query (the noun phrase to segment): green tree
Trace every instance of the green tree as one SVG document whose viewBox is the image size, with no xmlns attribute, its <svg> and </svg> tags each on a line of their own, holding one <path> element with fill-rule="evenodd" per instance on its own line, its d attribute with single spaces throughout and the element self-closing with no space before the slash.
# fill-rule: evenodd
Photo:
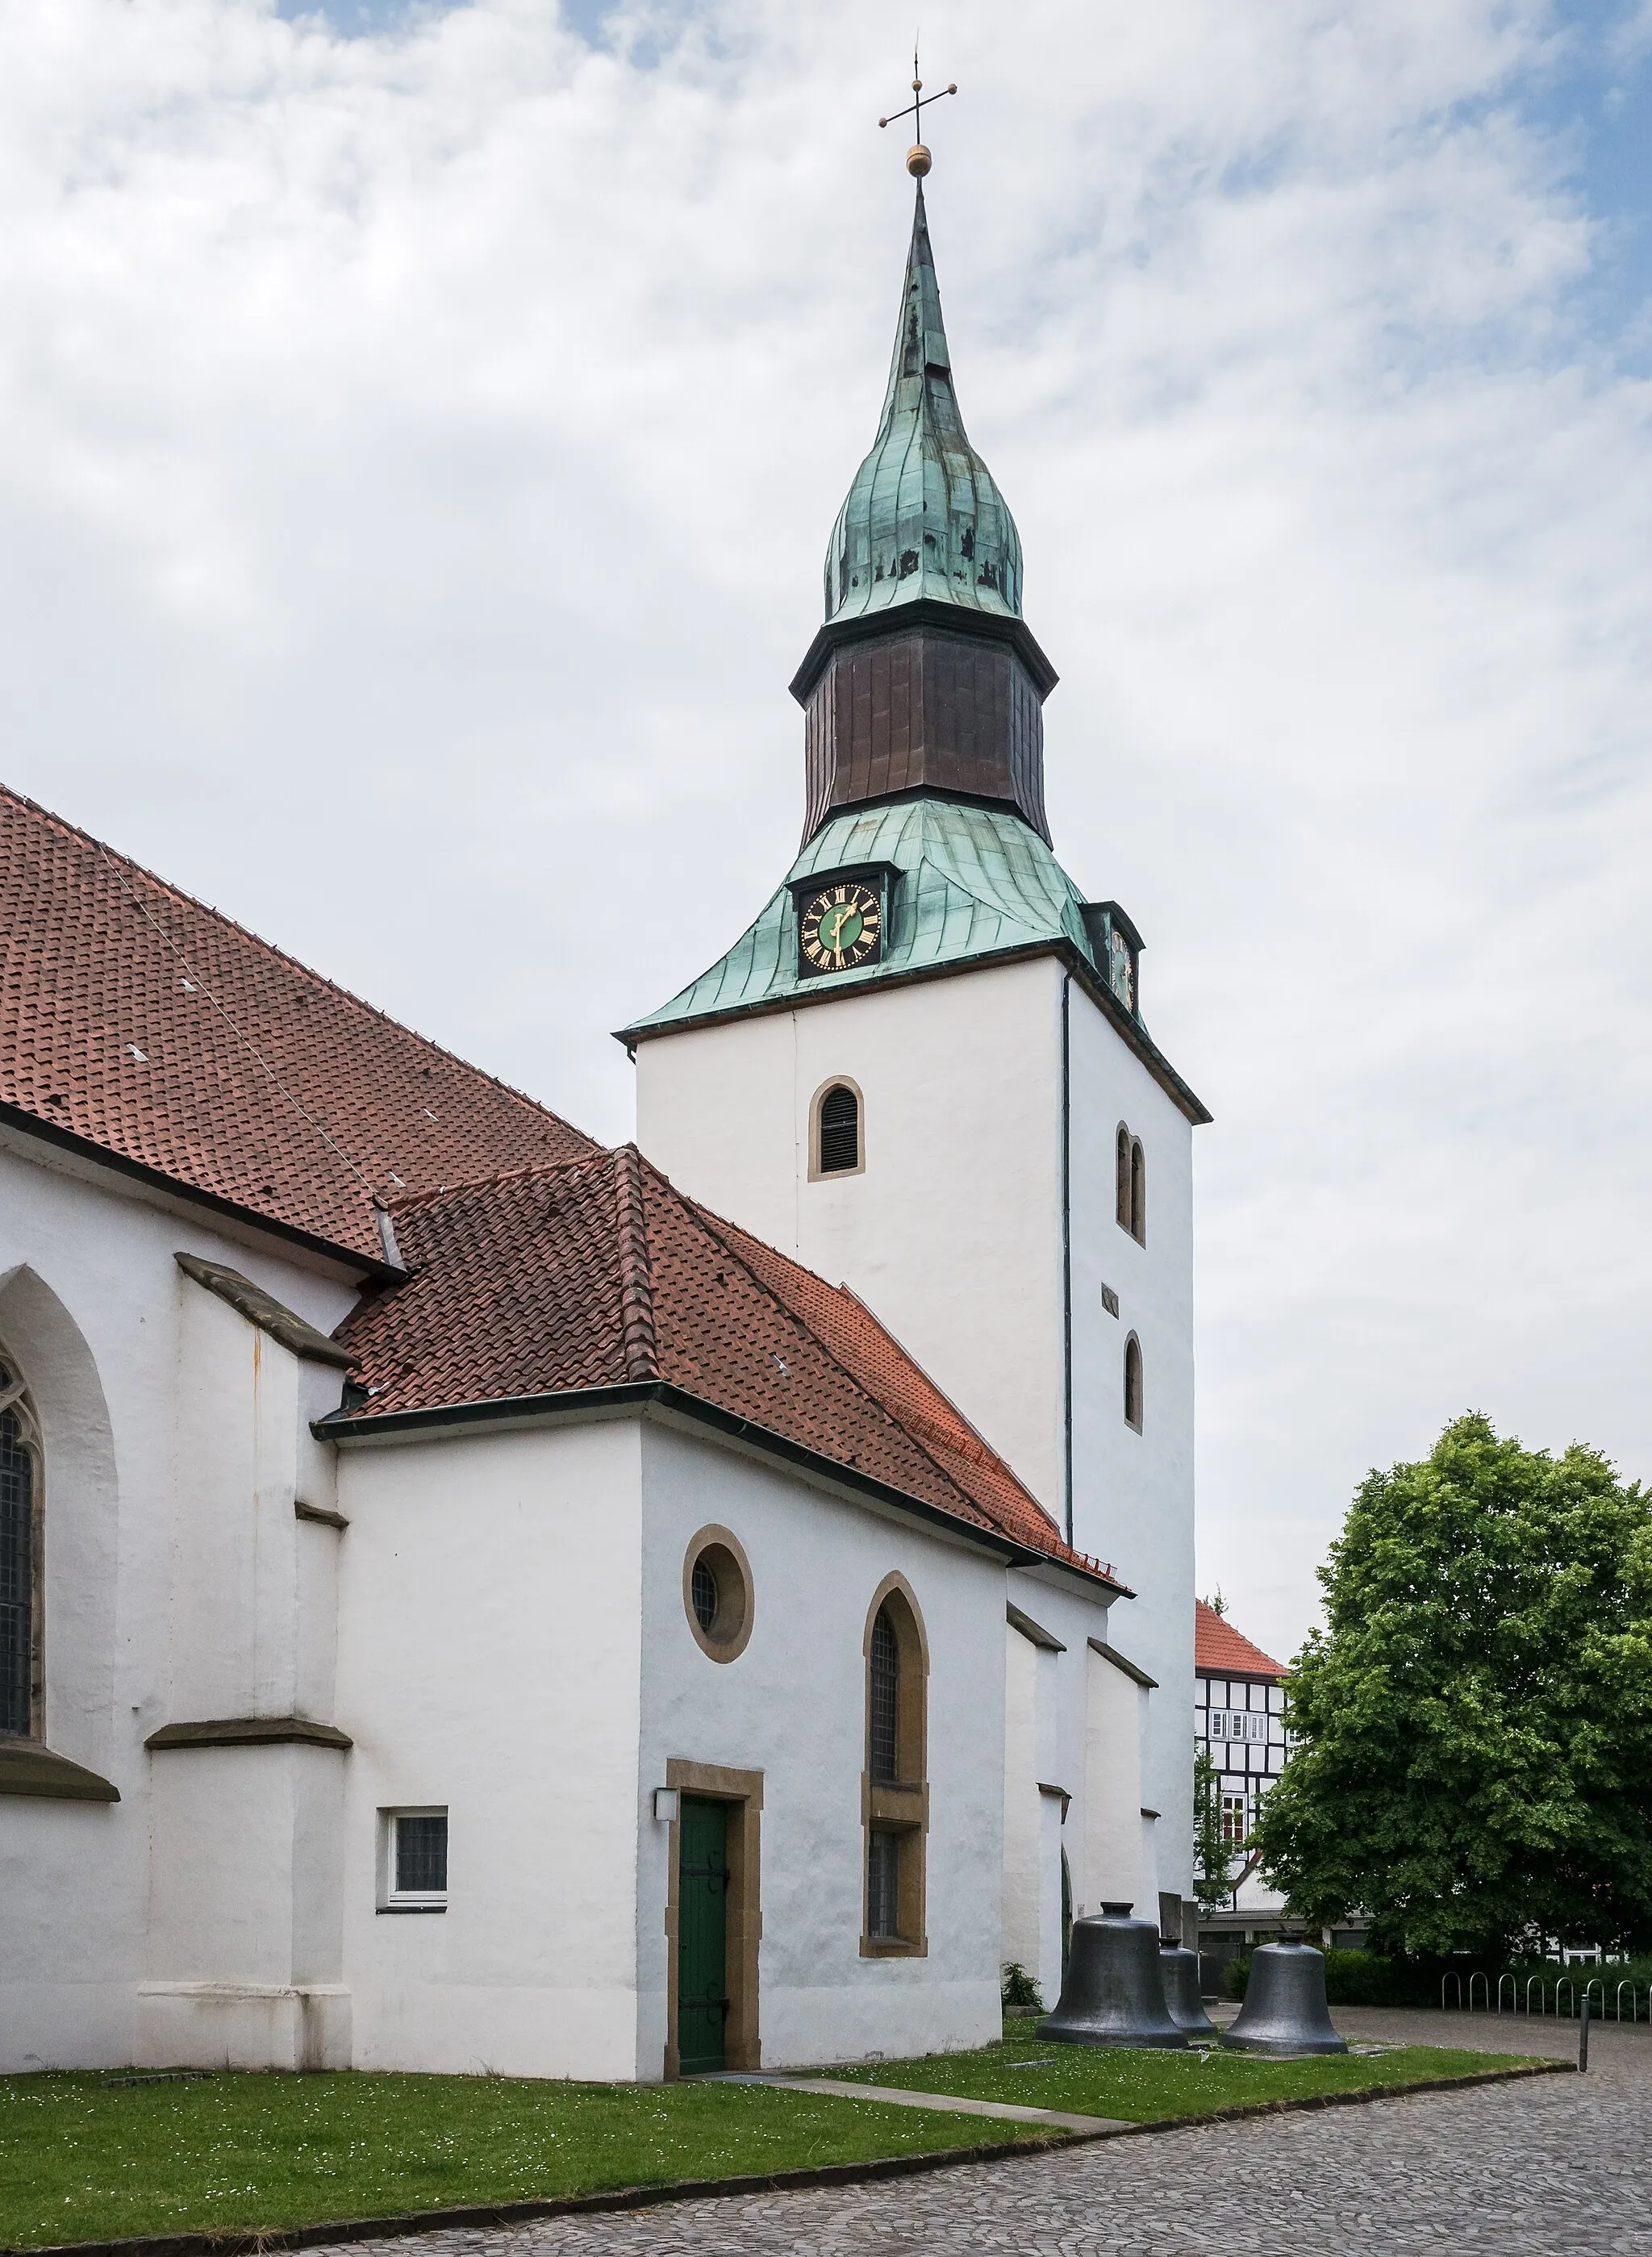
<svg viewBox="0 0 1652 2257">
<path fill-rule="evenodd" d="M 1197 1900 L 1202 1912 L 1212 1913 L 1226 1906 L 1230 1897 L 1231 1850 L 1224 1840 L 1220 1801 L 1220 1773 L 1207 1747 L 1196 1744 L 1194 1767 L 1194 1875 Z"/>
<path fill-rule="evenodd" d="M 1299 1749 L 1265 1801 L 1257 1835 L 1264 1872 L 1311 1923 L 1326 1924 L 1359 1907 L 1371 1914 L 1378 1942 L 1415 1951 L 1501 1950 L 1535 1935 L 1605 1944 L 1652 1937 L 1652 1507 L 1598 1453 L 1575 1444 L 1557 1459 L 1497 1436 L 1485 1417 L 1470 1413 L 1447 1427 L 1428 1459 L 1366 1476 L 1321 1575 L 1328 1627 L 1310 1636 L 1291 1677 L 1291 1724 Z"/>
</svg>

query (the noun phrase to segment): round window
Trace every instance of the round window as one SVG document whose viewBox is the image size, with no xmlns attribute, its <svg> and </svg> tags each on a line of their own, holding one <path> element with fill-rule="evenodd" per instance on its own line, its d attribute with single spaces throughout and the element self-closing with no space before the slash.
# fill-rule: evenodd
<svg viewBox="0 0 1652 2257">
<path fill-rule="evenodd" d="M 731 1661 L 743 1652 L 750 1636 L 752 1616 L 751 1572 L 744 1550 L 731 1532 L 716 1525 L 702 1529 L 689 1544 L 684 1559 L 683 1593 L 689 1628 L 701 1649 L 717 1661 Z"/>
</svg>

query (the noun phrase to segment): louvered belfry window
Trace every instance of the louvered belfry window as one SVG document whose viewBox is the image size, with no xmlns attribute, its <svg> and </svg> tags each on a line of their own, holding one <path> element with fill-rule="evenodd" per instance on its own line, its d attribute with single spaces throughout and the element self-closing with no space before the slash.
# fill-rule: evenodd
<svg viewBox="0 0 1652 2257">
<path fill-rule="evenodd" d="M 0 1413 L 0 1734 L 28 1735 L 32 1723 L 34 1555 L 34 1463 L 18 1412 L 10 1407 Z M 15 1387 L 11 1374 L 0 1366 L 0 1397 Z"/>
<path fill-rule="evenodd" d="M 869 1766 L 872 1780 L 882 1783 L 898 1782 L 900 1655 L 898 1641 L 886 1607 L 880 1607 L 873 1623 L 871 1648 L 869 1721 Z"/>
<path fill-rule="evenodd" d="M 856 1171 L 860 1164 L 860 1123 L 858 1098 L 853 1089 L 839 1083 L 827 1091 L 820 1104 L 818 1133 L 819 1173 L 823 1174 Z"/>
</svg>

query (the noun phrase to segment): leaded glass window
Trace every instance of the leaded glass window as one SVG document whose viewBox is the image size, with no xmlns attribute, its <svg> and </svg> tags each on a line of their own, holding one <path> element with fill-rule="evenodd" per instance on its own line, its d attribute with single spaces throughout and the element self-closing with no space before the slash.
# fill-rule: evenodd
<svg viewBox="0 0 1652 2257">
<path fill-rule="evenodd" d="M 871 1648 L 869 1721 L 869 1769 L 872 1780 L 892 1784 L 898 1780 L 900 1669 L 900 1646 L 886 1607 L 880 1607 L 873 1622 Z"/>
<path fill-rule="evenodd" d="M 37 1535 L 35 1519 L 38 1470 L 34 1433 L 20 1382 L 8 1368 L 0 1364 L 0 1734 L 27 1735 L 32 1730 L 36 1626 Z"/>
<path fill-rule="evenodd" d="M 394 1891 L 398 1896 L 431 1896 L 446 1894 L 448 1885 L 448 1815 L 443 1814 L 401 1814 L 396 1817 L 394 1838 Z"/>
<path fill-rule="evenodd" d="M 899 1937 L 899 1894 L 900 1837 L 887 1830 L 872 1830 L 868 1842 L 868 1879 L 867 1935 L 873 1938 L 888 1940 Z"/>
</svg>

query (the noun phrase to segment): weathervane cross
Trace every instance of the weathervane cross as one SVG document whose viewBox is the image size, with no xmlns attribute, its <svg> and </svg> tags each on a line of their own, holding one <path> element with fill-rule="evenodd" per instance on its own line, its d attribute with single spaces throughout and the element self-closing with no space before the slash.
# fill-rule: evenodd
<svg viewBox="0 0 1652 2257">
<path fill-rule="evenodd" d="M 883 128 L 907 115 L 914 116 L 914 144 L 908 151 L 906 160 L 907 169 L 915 178 L 921 180 L 931 170 L 932 157 L 922 138 L 921 115 L 925 100 L 919 68 L 918 46 L 914 41 L 912 87 L 915 100 L 904 110 L 879 118 L 879 127 Z M 955 81 L 943 88 L 941 94 L 928 98 L 932 103 L 958 91 Z"/>
</svg>

